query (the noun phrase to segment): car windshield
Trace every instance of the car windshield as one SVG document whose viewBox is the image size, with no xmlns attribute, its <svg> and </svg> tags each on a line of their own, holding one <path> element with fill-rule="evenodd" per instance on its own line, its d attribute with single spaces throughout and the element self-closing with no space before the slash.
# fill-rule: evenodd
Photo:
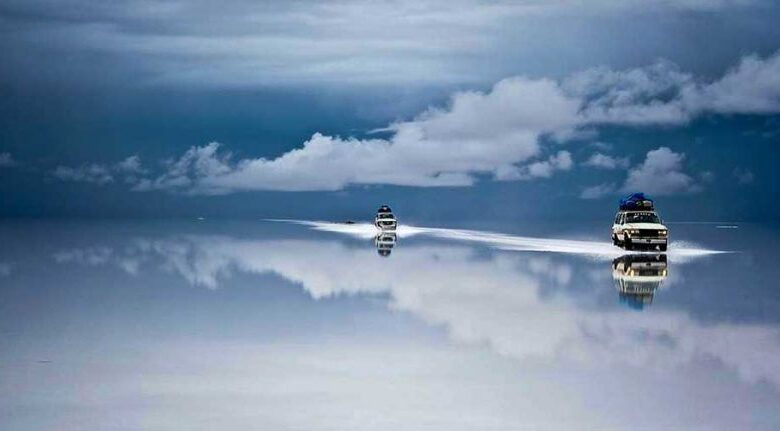
<svg viewBox="0 0 780 431">
<path fill-rule="evenodd" d="M 378 218 L 383 219 L 392 219 L 393 217 L 393 215 L 391 214 L 380 214 L 379 213 Z"/>
<path fill-rule="evenodd" d="M 652 213 L 627 213 L 625 221 L 627 223 L 660 223 L 660 220 L 656 214 Z"/>
</svg>

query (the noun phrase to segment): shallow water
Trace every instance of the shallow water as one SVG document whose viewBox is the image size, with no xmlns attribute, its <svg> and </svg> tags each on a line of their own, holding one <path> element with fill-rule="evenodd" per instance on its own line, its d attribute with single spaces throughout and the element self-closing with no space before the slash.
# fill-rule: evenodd
<svg viewBox="0 0 780 431">
<path fill-rule="evenodd" d="M 593 224 L 575 232 L 572 227 L 524 224 L 508 235 L 500 227 L 480 229 L 401 226 L 395 235 L 379 235 L 371 225 L 300 221 L 204 222 L 3 222 L 0 231 L 0 428 L 10 430 L 351 429 L 496 429 L 659 429 L 778 429 L 780 415 L 780 293 L 777 288 L 779 227 L 736 224 L 670 224 L 673 240 L 669 253 L 625 253 L 609 244 L 608 227 Z"/>
</svg>

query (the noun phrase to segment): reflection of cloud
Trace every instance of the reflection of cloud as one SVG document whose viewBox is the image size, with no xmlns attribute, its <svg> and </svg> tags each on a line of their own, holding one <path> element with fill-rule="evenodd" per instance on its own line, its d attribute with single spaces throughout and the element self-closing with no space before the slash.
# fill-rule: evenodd
<svg viewBox="0 0 780 431">
<path fill-rule="evenodd" d="M 87 247 L 89 248 L 65 250 L 55 253 L 53 257 L 57 263 L 67 263 L 72 262 L 89 265 L 98 265 L 107 263 L 113 257 L 113 250 L 108 247 Z"/>
<path fill-rule="evenodd" d="M 123 252 L 118 252 L 110 247 L 101 246 L 81 248 L 77 248 L 59 251 L 52 256 L 57 263 L 76 263 L 84 265 L 95 266 L 101 265 L 109 263 L 114 264 L 128 273 L 136 275 L 142 262 L 144 249 L 139 242 L 130 247 L 126 248 Z"/>
<path fill-rule="evenodd" d="M 179 274 L 192 284 L 215 288 L 234 272 L 273 273 L 301 286 L 315 299 L 354 295 L 380 295 L 389 297 L 389 307 L 411 313 L 429 323 L 445 327 L 452 339 L 465 343 L 486 344 L 501 355 L 523 360 L 538 358 L 548 361 L 572 362 L 591 367 L 619 365 L 661 370 L 697 363 L 705 358 L 714 358 L 735 369 L 748 381 L 766 379 L 780 386 L 780 366 L 772 359 L 780 356 L 780 332 L 776 327 L 750 324 L 725 324 L 706 325 L 694 320 L 684 312 L 656 310 L 652 313 L 637 314 L 623 308 L 600 310 L 582 305 L 553 287 L 562 287 L 589 279 L 552 255 L 524 255 L 499 253 L 478 257 L 470 247 L 446 245 L 407 245 L 391 259 L 380 259 L 371 246 L 356 248 L 340 242 L 297 240 L 256 241 L 219 237 L 190 236 L 158 241 L 136 241 L 132 255 L 146 254 L 145 263 L 161 262 L 162 267 Z M 598 288 L 612 288 L 607 284 Z"/>
</svg>

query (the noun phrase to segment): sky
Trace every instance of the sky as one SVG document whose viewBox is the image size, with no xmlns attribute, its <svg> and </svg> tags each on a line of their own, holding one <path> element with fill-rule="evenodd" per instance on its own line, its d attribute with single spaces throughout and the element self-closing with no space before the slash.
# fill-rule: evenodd
<svg viewBox="0 0 780 431">
<path fill-rule="evenodd" d="M 5 56 L 0 68 L 0 217 L 283 217 L 329 219 L 367 219 L 379 204 L 390 203 L 401 216 L 414 221 L 550 219 L 571 218 L 561 207 L 577 208 L 579 218 L 610 219 L 620 195 L 641 190 L 654 196 L 664 218 L 677 221 L 716 220 L 766 221 L 780 219 L 780 204 L 777 200 L 780 121 L 780 6 L 763 0 L 567 1 L 306 1 L 226 2 L 135 0 L 119 4 L 72 1 L 7 0 L 0 4 L 0 44 Z"/>
</svg>

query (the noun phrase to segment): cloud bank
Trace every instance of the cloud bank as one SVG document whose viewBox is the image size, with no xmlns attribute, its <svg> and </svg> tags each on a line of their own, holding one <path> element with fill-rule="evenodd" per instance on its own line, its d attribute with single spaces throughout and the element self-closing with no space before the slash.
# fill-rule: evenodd
<svg viewBox="0 0 780 431">
<path fill-rule="evenodd" d="M 488 91 L 465 91 L 454 94 L 446 107 L 428 109 L 410 120 L 391 124 L 381 130 L 391 134 L 388 138 L 345 138 L 316 133 L 301 146 L 274 159 L 258 158 L 236 159 L 216 142 L 191 148 L 179 158 L 165 163 L 165 171 L 156 175 L 145 175 L 138 160 L 131 158 L 110 169 L 93 164 L 77 169 L 60 167 L 55 173 L 58 178 L 102 184 L 112 182 L 112 172 L 130 169 L 139 178 L 132 178 L 134 191 L 167 190 L 199 194 L 216 194 L 255 190 L 286 191 L 333 191 L 356 185 L 376 184 L 423 187 L 449 187 L 470 186 L 483 177 L 499 180 L 527 180 L 551 177 L 554 173 L 571 169 L 574 164 L 570 152 L 555 148 L 555 141 L 598 126 L 613 125 L 628 127 L 678 126 L 706 114 L 768 114 L 780 112 L 780 52 L 764 59 L 748 55 L 718 80 L 706 82 L 681 71 L 672 63 L 660 61 L 648 67 L 620 71 L 598 68 L 585 71 L 561 80 L 514 77 L 499 81 Z M 661 194 L 696 191 L 698 187 L 693 179 L 682 171 L 683 155 L 663 147 L 649 153 L 644 163 L 631 173 L 621 190 L 641 190 Z M 629 161 L 598 153 L 592 156 L 584 165 L 609 169 L 626 167 Z M 605 193 L 604 186 L 583 191 L 583 197 L 592 198 Z"/>
<path fill-rule="evenodd" d="M 667 61 L 659 61 L 649 67 L 618 71 L 602 68 L 595 68 L 578 73 L 563 81 L 562 86 L 568 95 L 576 97 L 583 102 L 580 113 L 587 123 L 629 125 L 668 125 L 683 124 L 703 114 L 770 114 L 780 112 L 780 51 L 764 59 L 752 55 L 743 57 L 737 65 L 728 71 L 719 79 L 709 83 L 698 80 L 691 74 L 682 72 L 675 64 Z"/>
<path fill-rule="evenodd" d="M 744 36 L 741 26 L 725 26 L 720 14 L 735 11 L 760 15 L 777 10 L 769 0 L 683 0 L 515 1 L 445 0 L 366 2 L 356 0 L 314 1 L 265 1 L 235 0 L 219 5 L 200 0 L 183 1 L 128 0 L 120 4 L 73 0 L 67 1 L 67 8 L 51 0 L 5 0 L 0 12 L 8 30 L 0 42 L 12 72 L 37 69 L 35 74 L 16 73 L 23 79 L 48 73 L 51 79 L 63 79 L 63 69 L 82 80 L 103 80 L 112 67 L 131 71 L 120 78 L 155 85 L 245 86 L 326 83 L 396 84 L 485 82 L 537 63 L 549 64 L 547 71 L 564 63 L 577 62 L 578 55 L 606 62 L 610 53 L 641 50 L 645 57 L 658 55 L 657 49 L 608 37 L 623 34 L 632 19 L 651 21 L 657 16 L 686 16 L 693 13 L 700 17 L 701 33 L 713 28 Z M 690 30 L 686 19 L 682 25 L 660 20 L 649 27 L 647 39 L 657 39 L 670 32 Z M 573 24 L 598 28 L 595 39 L 581 37 Z M 695 40 L 676 40 L 685 54 L 699 45 Z M 544 59 L 555 51 L 564 53 L 568 60 Z M 78 65 L 65 65 L 50 60 L 66 56 Z M 752 39 L 771 37 L 775 32 L 769 30 L 752 35 Z M 771 16 L 751 23 L 771 28 Z M 30 65 L 32 56 L 42 62 Z M 607 50 L 602 41 L 611 42 Z"/>
<path fill-rule="evenodd" d="M 522 256 L 502 253 L 480 256 L 474 248 L 455 245 L 409 245 L 389 259 L 379 259 L 371 247 L 358 247 L 334 241 L 298 240 L 243 240 L 222 236 L 188 236 L 156 239 L 136 239 L 122 249 L 121 256 L 110 254 L 115 261 L 100 262 L 125 267 L 121 260 L 135 259 L 134 268 L 152 269 L 159 267 L 181 276 L 190 284 L 215 289 L 237 272 L 278 274 L 303 289 L 314 299 L 361 295 L 387 298 L 387 308 L 411 313 L 429 324 L 445 328 L 450 338 L 465 344 L 486 345 L 499 354 L 518 360 L 578 363 L 589 367 L 630 365 L 646 370 L 668 371 L 717 357 L 720 366 L 734 369 L 745 382 L 766 381 L 776 387 L 780 386 L 780 366 L 770 359 L 780 352 L 780 330 L 774 325 L 699 322 L 682 310 L 661 309 L 651 314 L 638 314 L 629 310 L 601 310 L 579 304 L 564 294 L 547 294 L 584 281 L 582 272 L 574 269 L 569 261 L 552 259 L 549 255 Z M 97 264 L 81 257 L 93 255 L 100 246 L 85 250 L 62 251 L 55 256 L 70 256 L 73 260 L 59 259 L 60 263 Z M 602 287 L 609 288 L 613 280 L 605 279 Z M 602 274 L 608 274 L 611 266 L 607 263 Z M 350 271 L 344 271 L 344 262 L 349 262 Z M 678 269 L 684 264 L 675 260 Z"/>
<path fill-rule="evenodd" d="M 570 128 L 577 123 L 578 102 L 565 95 L 556 82 L 516 77 L 500 81 L 488 92 L 463 92 L 455 94 L 446 109 L 430 108 L 412 120 L 391 124 L 385 129 L 393 135 L 388 139 L 368 139 L 344 138 L 316 133 L 300 147 L 274 159 L 246 159 L 233 162 L 230 154 L 218 154 L 219 144 L 214 143 L 201 147 L 194 147 L 168 166 L 167 173 L 138 185 L 137 190 L 160 189 L 184 189 L 197 192 L 216 193 L 239 190 L 282 190 L 286 191 L 337 190 L 356 184 L 386 184 L 423 187 L 472 185 L 480 173 L 504 180 L 520 180 L 551 176 L 554 171 L 566 170 L 572 167 L 571 155 L 564 151 L 538 160 L 543 153 L 539 139 L 545 132 Z"/>
</svg>

